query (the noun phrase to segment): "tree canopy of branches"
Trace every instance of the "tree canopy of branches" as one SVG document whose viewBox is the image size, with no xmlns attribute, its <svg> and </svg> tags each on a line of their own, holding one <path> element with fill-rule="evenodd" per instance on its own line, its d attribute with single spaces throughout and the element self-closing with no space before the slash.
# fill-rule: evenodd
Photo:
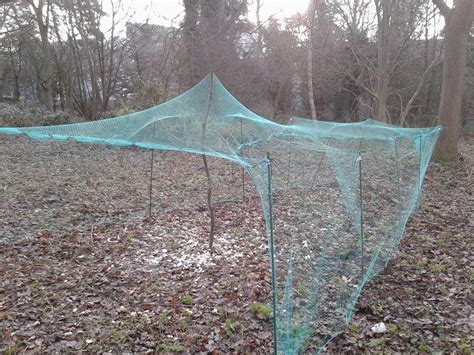
<svg viewBox="0 0 474 355">
<path fill-rule="evenodd" d="M 473 115 L 473 90 L 463 91 L 463 82 L 473 83 L 472 70 L 465 72 L 467 49 L 473 47 L 469 34 L 472 28 L 472 0 L 455 0 L 452 9 L 443 0 L 308 0 L 308 11 L 285 19 L 263 18 L 260 12 L 266 2 L 241 0 L 183 0 L 183 14 L 180 26 L 137 22 L 125 10 L 120 0 L 109 0 L 106 4 L 93 0 L 22 0 L 15 2 L 5 1 L 0 4 L 0 100 L 39 102 L 50 111 L 61 110 L 78 114 L 88 119 L 95 119 L 109 115 L 111 110 L 148 108 L 193 85 L 209 71 L 214 71 L 242 102 L 265 116 L 283 121 L 293 114 L 325 120 L 357 121 L 371 116 L 381 121 L 406 126 L 432 125 L 439 121 L 445 128 L 438 150 L 438 157 L 450 160 L 457 156 L 456 146 L 461 123 L 470 121 Z"/>
</svg>

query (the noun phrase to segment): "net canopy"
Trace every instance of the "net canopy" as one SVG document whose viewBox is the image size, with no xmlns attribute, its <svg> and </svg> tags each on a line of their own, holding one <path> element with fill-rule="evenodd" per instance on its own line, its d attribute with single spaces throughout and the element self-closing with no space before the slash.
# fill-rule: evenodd
<svg viewBox="0 0 474 355">
<path fill-rule="evenodd" d="M 287 125 L 278 124 L 253 113 L 236 100 L 212 73 L 194 87 L 176 98 L 150 109 L 124 116 L 97 121 L 66 125 L 16 128 L 0 128 L 0 134 L 25 135 L 34 139 L 67 140 L 127 147 L 134 146 L 150 149 L 181 151 L 227 159 L 243 167 L 252 179 L 261 200 L 269 244 L 269 257 L 273 290 L 272 299 L 275 351 L 290 354 L 306 351 L 321 351 L 330 340 L 344 329 L 350 320 L 356 300 L 367 281 L 382 270 L 396 251 L 408 219 L 419 201 L 423 179 L 441 128 L 401 128 L 371 120 L 355 123 L 339 123 L 316 121 L 293 117 Z"/>
</svg>

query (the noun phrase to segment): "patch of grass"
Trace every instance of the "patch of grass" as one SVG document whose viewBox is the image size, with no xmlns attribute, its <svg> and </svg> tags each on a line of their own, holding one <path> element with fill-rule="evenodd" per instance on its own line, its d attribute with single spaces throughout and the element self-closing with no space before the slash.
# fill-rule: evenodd
<svg viewBox="0 0 474 355">
<path fill-rule="evenodd" d="M 192 317 L 193 312 L 192 311 L 188 309 L 184 309 L 182 312 L 182 315 L 186 317 Z"/>
<path fill-rule="evenodd" d="M 412 332 L 410 328 L 404 327 L 399 330 L 399 336 L 403 338 L 410 338 L 412 336 Z"/>
<path fill-rule="evenodd" d="M 184 305 L 191 305 L 193 301 L 193 300 L 192 296 L 188 295 L 185 295 L 181 297 L 181 303 Z"/>
<path fill-rule="evenodd" d="M 119 330 L 120 331 L 116 331 L 111 334 L 110 337 L 111 340 L 116 343 L 119 343 L 125 340 L 126 336 L 124 332 Z"/>
<path fill-rule="evenodd" d="M 445 286 L 440 286 L 439 289 L 442 295 L 444 296 L 448 296 L 449 294 L 449 289 Z"/>
<path fill-rule="evenodd" d="M 227 318 L 227 312 L 223 307 L 219 307 L 217 311 L 222 320 L 225 321 Z"/>
<path fill-rule="evenodd" d="M 36 281 L 33 281 L 29 286 L 31 292 L 35 292 L 39 294 L 43 293 L 42 292 L 40 283 Z"/>
<path fill-rule="evenodd" d="M 230 319 L 226 319 L 224 324 L 224 328 L 227 335 L 229 337 L 233 334 L 234 330 L 235 330 L 233 325 Z"/>
<path fill-rule="evenodd" d="M 445 248 L 447 245 L 446 241 L 442 239 L 436 241 L 436 245 L 440 248 Z"/>
<path fill-rule="evenodd" d="M 349 326 L 349 330 L 351 334 L 358 334 L 360 331 L 360 327 L 356 324 L 350 324 Z"/>
<path fill-rule="evenodd" d="M 250 309 L 257 317 L 268 320 L 272 317 L 272 312 L 270 308 L 266 306 L 259 302 L 255 302 L 250 305 Z"/>
<path fill-rule="evenodd" d="M 368 346 L 371 347 L 377 347 L 383 345 L 385 343 L 385 339 L 383 338 L 372 338 L 369 342 Z"/>
<path fill-rule="evenodd" d="M 186 350 L 187 349 L 183 346 L 179 344 L 169 344 L 165 342 L 161 342 L 163 343 L 158 344 L 155 350 L 161 353 L 176 353 L 185 352 Z"/>
<path fill-rule="evenodd" d="M 432 351 L 429 346 L 424 343 L 420 343 L 419 347 L 418 345 L 418 349 L 420 352 L 427 353 L 431 353 Z"/>
<path fill-rule="evenodd" d="M 470 282 L 473 282 L 474 280 L 474 269 L 472 269 L 468 271 L 468 278 Z"/>
<path fill-rule="evenodd" d="M 447 271 L 447 265 L 442 262 L 441 263 L 432 265 L 431 269 L 436 272 L 441 273 L 443 273 Z"/>
<path fill-rule="evenodd" d="M 383 316 L 385 313 L 385 306 L 386 306 L 384 302 L 383 301 L 379 301 L 381 302 L 378 302 L 374 305 L 371 307 L 373 311 L 373 313 L 379 316 Z"/>
<path fill-rule="evenodd" d="M 398 326 L 395 324 L 390 324 L 388 328 L 390 332 L 390 333 L 397 334 L 398 332 Z"/>
<path fill-rule="evenodd" d="M 25 347 L 26 344 L 21 340 L 17 340 L 13 345 L 8 347 L 5 351 L 4 354 L 7 355 L 13 355 L 19 353 L 23 347 Z"/>
<path fill-rule="evenodd" d="M 157 327 L 160 332 L 164 332 L 171 318 L 170 313 L 168 312 L 162 312 L 158 317 L 156 321 L 156 325 Z"/>
<path fill-rule="evenodd" d="M 426 258 L 422 258 L 424 259 L 419 260 L 417 264 L 419 264 L 417 265 L 423 268 L 427 267 L 429 263 L 429 260 Z"/>
<path fill-rule="evenodd" d="M 186 332 L 190 327 L 189 323 L 187 321 L 183 320 L 179 323 L 179 329 L 184 332 Z"/>
<path fill-rule="evenodd" d="M 301 296 L 303 297 L 307 297 L 308 295 L 308 290 L 304 284 L 300 284 L 297 289 Z"/>
<path fill-rule="evenodd" d="M 470 341 L 464 337 L 462 337 L 459 344 L 459 349 L 461 354 L 465 355 L 469 354 L 472 355 L 473 351 L 473 346 L 474 341 Z"/>
<path fill-rule="evenodd" d="M 451 342 L 449 338 L 450 337 L 448 337 L 444 335 L 439 337 L 439 341 L 442 345 L 443 347 L 447 347 L 449 346 Z"/>
</svg>

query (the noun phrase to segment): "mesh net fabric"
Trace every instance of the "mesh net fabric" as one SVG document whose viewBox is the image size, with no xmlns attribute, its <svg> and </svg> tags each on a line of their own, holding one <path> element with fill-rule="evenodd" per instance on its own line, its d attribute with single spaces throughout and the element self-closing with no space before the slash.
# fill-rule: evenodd
<svg viewBox="0 0 474 355">
<path fill-rule="evenodd" d="M 275 347 L 278 352 L 293 354 L 302 350 L 318 352 L 348 324 L 357 298 L 367 281 L 382 270 L 396 251 L 408 219 L 417 206 L 425 173 L 440 131 L 439 127 L 418 129 L 397 127 L 370 120 L 357 123 L 335 123 L 293 118 L 288 125 L 281 125 L 261 117 L 247 109 L 230 94 L 212 73 L 193 88 L 176 98 L 151 109 L 124 116 L 92 122 L 65 125 L 21 128 L 0 128 L 0 133 L 28 136 L 35 139 L 66 140 L 188 152 L 227 159 L 242 166 L 252 178 L 261 199 L 269 242 L 269 258 L 273 281 L 273 299 Z"/>
</svg>

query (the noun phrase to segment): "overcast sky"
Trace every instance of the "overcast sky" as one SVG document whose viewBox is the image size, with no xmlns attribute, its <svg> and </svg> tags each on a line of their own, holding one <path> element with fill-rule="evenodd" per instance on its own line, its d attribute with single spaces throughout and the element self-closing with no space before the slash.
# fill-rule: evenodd
<svg viewBox="0 0 474 355">
<path fill-rule="evenodd" d="M 174 25 L 178 25 L 184 10 L 181 0 L 123 0 L 124 5 L 129 8 L 130 11 L 135 13 L 134 17 L 136 22 L 144 22 L 148 19 L 152 23 L 156 23 L 165 25 L 169 25 L 171 21 L 174 21 Z M 278 18 L 282 18 L 289 17 L 298 12 L 305 12 L 310 0 L 263 0 L 263 5 L 261 9 L 261 17 L 262 21 L 267 19 L 271 15 Z M 249 7 L 249 17 L 251 21 L 255 21 L 255 3 Z M 107 5 L 108 0 L 104 0 L 104 5 Z M 257 3 L 254 0 L 249 2 Z"/>
</svg>

